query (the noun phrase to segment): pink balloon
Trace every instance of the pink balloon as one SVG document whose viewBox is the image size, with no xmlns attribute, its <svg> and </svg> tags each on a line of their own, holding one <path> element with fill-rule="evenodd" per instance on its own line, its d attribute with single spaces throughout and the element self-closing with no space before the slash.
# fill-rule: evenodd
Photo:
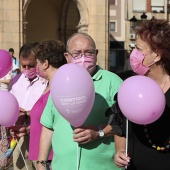
<svg viewBox="0 0 170 170">
<path fill-rule="evenodd" d="M 11 69 L 12 67 L 12 59 L 8 52 L 5 50 L 0 49 L 0 78 L 4 77 Z"/>
<path fill-rule="evenodd" d="M 53 78 L 51 85 L 51 94 L 54 105 L 59 112 L 69 123 L 75 127 L 79 127 L 80 126 L 84 123 L 88 116 L 92 108 L 94 101 L 94 99 L 95 95 L 93 82 L 91 77 L 89 73 L 82 67 L 78 65 L 70 63 L 71 64 L 66 64 L 60 67 L 56 72 Z"/>
<path fill-rule="evenodd" d="M 135 123 L 140 124 L 149 124 L 157 120 L 162 114 L 165 108 L 165 96 L 162 90 L 158 84 L 153 80 L 145 76 L 141 76 L 139 75 L 137 76 L 133 76 L 125 80 L 122 84 L 118 92 L 118 102 L 120 109 L 126 118 Z"/>
<path fill-rule="evenodd" d="M 18 102 L 15 97 L 14 95 L 9 92 L 1 90 L 0 91 L 0 125 L 4 126 L 9 127 L 15 124 L 18 118 L 19 114 L 19 106 Z"/>
</svg>

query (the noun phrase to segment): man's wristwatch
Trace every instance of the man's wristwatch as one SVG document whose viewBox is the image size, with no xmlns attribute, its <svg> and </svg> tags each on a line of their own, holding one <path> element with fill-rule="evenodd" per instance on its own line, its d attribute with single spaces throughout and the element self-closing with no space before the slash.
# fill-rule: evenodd
<svg viewBox="0 0 170 170">
<path fill-rule="evenodd" d="M 105 134 L 104 133 L 103 129 L 102 128 L 100 124 L 98 127 L 98 134 L 100 138 L 103 138 Z"/>
</svg>

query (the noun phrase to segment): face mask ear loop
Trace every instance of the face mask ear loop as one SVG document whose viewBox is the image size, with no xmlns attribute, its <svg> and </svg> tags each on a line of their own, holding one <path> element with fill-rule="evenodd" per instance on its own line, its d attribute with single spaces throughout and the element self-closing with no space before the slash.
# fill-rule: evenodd
<svg viewBox="0 0 170 170">
<path fill-rule="evenodd" d="M 146 67 L 149 67 L 156 63 L 157 62 L 156 58 L 153 62 L 153 63 L 150 64 Z M 150 54 L 154 52 L 155 51 L 151 51 L 150 53 L 144 55 L 145 57 Z"/>
<path fill-rule="evenodd" d="M 149 67 L 156 63 L 157 61 L 155 58 L 154 62 L 147 66 L 148 67 Z"/>
</svg>

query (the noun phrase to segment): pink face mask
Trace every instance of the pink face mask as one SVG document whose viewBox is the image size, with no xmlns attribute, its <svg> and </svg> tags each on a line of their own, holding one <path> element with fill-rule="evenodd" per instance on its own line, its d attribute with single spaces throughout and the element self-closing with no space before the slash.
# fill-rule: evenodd
<svg viewBox="0 0 170 170">
<path fill-rule="evenodd" d="M 142 64 L 144 59 L 147 55 L 151 54 L 153 52 L 147 53 L 149 54 L 144 54 L 136 49 L 133 49 L 132 53 L 130 55 L 130 64 L 134 72 L 138 74 L 139 75 L 145 75 L 148 70 L 149 70 L 149 67 L 155 63 L 155 61 L 151 64 L 149 66 L 145 66 Z"/>
<path fill-rule="evenodd" d="M 33 79 L 37 76 L 36 72 L 36 68 L 31 68 L 27 70 L 25 69 L 23 70 L 23 74 L 29 79 Z"/>
<path fill-rule="evenodd" d="M 97 59 L 96 61 L 96 56 L 87 56 L 83 55 L 81 58 L 77 59 L 75 59 L 71 57 L 71 63 L 73 63 L 77 64 L 81 66 L 85 69 L 91 74 L 93 73 L 93 72 L 96 68 L 96 63 Z"/>
<path fill-rule="evenodd" d="M 45 78 L 44 75 L 45 74 L 41 71 L 39 71 L 38 63 L 36 67 L 36 72 L 40 77 Z"/>
</svg>

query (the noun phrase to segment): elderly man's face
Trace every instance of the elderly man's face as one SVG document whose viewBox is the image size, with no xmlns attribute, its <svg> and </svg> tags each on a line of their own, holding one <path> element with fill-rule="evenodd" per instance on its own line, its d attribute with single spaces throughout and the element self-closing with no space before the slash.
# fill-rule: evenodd
<svg viewBox="0 0 170 170">
<path fill-rule="evenodd" d="M 73 37 L 70 42 L 69 45 L 68 53 L 65 53 L 65 57 L 66 57 L 68 63 L 74 63 L 80 65 L 84 68 L 92 75 L 94 72 L 96 68 L 97 56 L 97 50 L 95 48 L 93 43 L 87 37 L 80 35 L 76 35 L 78 36 Z"/>
</svg>

